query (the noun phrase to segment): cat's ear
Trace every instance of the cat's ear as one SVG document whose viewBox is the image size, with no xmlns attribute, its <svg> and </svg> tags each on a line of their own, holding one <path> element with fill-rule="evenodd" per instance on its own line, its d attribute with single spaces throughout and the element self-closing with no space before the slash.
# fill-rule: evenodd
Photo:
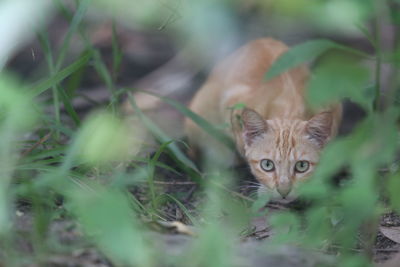
<svg viewBox="0 0 400 267">
<path fill-rule="evenodd" d="M 306 133 L 311 140 L 315 142 L 318 146 L 323 147 L 329 140 L 331 136 L 333 119 L 333 115 L 332 112 L 321 112 L 312 117 L 307 123 L 306 126 Z"/>
<path fill-rule="evenodd" d="M 241 116 L 243 125 L 243 134 L 246 145 L 251 145 L 255 139 L 256 138 L 266 133 L 267 129 L 267 124 L 260 114 L 253 110 L 246 107 L 243 111 Z"/>
</svg>

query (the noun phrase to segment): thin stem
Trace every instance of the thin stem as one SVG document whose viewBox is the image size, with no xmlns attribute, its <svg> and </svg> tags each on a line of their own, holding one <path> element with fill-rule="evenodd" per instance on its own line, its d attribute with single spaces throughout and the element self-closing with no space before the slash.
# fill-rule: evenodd
<svg viewBox="0 0 400 267">
<path fill-rule="evenodd" d="M 376 16 L 374 24 L 375 30 L 375 49 L 376 53 L 375 68 L 375 94 L 373 106 L 373 109 L 375 112 L 379 110 L 380 104 L 381 74 L 382 61 L 381 56 L 382 55 L 381 51 L 382 47 L 381 46 L 381 17 L 382 9 L 380 1 L 375 1 L 376 5 Z"/>
<path fill-rule="evenodd" d="M 391 60 L 390 71 L 389 77 L 387 82 L 388 86 L 384 99 L 384 108 L 387 108 L 391 106 L 396 104 L 396 98 L 398 95 L 398 90 L 400 82 L 399 73 L 400 64 L 398 58 L 397 51 L 399 51 L 400 45 L 400 40 L 396 28 L 392 29 L 393 39 L 393 43 L 391 49 L 390 54 L 393 60 Z M 387 4 L 385 6 L 381 6 L 381 8 L 385 7 L 383 15 L 381 12 L 381 18 L 387 20 L 384 24 L 388 24 L 393 23 L 388 19 L 390 18 L 389 9 L 393 12 L 399 12 L 400 5 L 396 1 L 390 0 L 390 1 L 383 2 Z"/>
<path fill-rule="evenodd" d="M 44 51 L 46 62 L 47 60 L 48 69 L 49 67 L 50 76 L 54 76 L 57 71 L 56 70 L 54 66 L 54 62 L 53 58 L 52 51 L 47 33 L 41 32 L 38 36 L 40 42 Z M 58 90 L 58 85 L 57 84 L 53 86 L 52 85 L 53 105 L 55 117 L 57 124 L 61 124 L 60 105 Z M 60 132 L 61 131 L 57 130 L 55 132 L 56 140 L 59 140 L 60 136 Z"/>
</svg>

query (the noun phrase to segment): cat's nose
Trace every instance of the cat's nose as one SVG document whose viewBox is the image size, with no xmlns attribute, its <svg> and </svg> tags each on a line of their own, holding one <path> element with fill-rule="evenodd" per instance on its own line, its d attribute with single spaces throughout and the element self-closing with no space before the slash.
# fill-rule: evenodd
<svg viewBox="0 0 400 267">
<path fill-rule="evenodd" d="M 281 198 L 286 198 L 286 196 L 290 193 L 291 189 L 291 186 L 289 185 L 279 185 L 277 188 L 278 193 L 283 197 Z"/>
</svg>

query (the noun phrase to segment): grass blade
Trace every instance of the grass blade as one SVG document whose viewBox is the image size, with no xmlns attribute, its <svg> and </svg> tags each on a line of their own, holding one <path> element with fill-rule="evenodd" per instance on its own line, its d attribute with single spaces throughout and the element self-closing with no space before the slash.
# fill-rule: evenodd
<svg viewBox="0 0 400 267">
<path fill-rule="evenodd" d="M 149 191 L 153 210 L 157 209 L 156 208 L 156 198 L 154 182 L 155 168 L 156 163 L 164 150 L 173 142 L 171 139 L 170 141 L 163 143 L 159 148 L 151 159 L 147 167 L 148 167 L 148 175 L 147 179 L 149 187 Z"/>
<path fill-rule="evenodd" d="M 63 41 L 63 42 L 55 67 L 56 70 L 59 70 L 64 61 L 67 52 L 69 47 L 71 38 L 74 33 L 79 29 L 79 26 L 85 15 L 90 3 L 90 0 L 83 0 L 85 1 L 80 1 L 80 3 L 76 12 L 71 21 L 71 23 L 67 33 Z"/>
<path fill-rule="evenodd" d="M 115 21 L 113 21 L 112 26 L 112 48 L 113 62 L 113 66 L 112 71 L 113 69 L 113 79 L 116 80 L 120 67 L 122 59 L 123 54 L 120 48 L 118 41 L 116 27 Z"/>
<path fill-rule="evenodd" d="M 132 94 L 128 92 L 128 99 L 129 101 L 136 113 L 145 125 L 149 130 L 161 143 L 165 143 L 170 141 L 171 139 L 155 124 L 139 109 Z M 168 145 L 168 147 L 173 153 L 177 159 L 178 159 L 182 166 L 186 166 L 196 173 L 200 173 L 199 172 L 197 168 L 193 162 L 188 158 L 186 156 L 177 146 L 176 144 L 172 143 Z"/>
<path fill-rule="evenodd" d="M 235 145 L 231 138 L 222 131 L 218 129 L 203 118 L 189 109 L 185 106 L 177 101 L 169 98 L 157 95 L 157 94 L 146 91 L 141 91 L 141 92 L 152 95 L 159 98 L 164 102 L 175 108 L 178 111 L 185 116 L 189 118 L 194 122 L 201 128 L 204 130 L 211 136 L 226 146 L 231 149 L 235 149 Z"/>
<path fill-rule="evenodd" d="M 92 55 L 91 51 L 86 51 L 80 58 L 51 77 L 41 82 L 32 88 L 30 94 L 31 92 L 32 97 L 36 97 L 50 88 L 51 88 L 62 81 L 66 78 L 86 65 L 92 57 Z"/>
<path fill-rule="evenodd" d="M 170 194 L 164 194 L 158 197 L 159 202 L 162 198 L 168 198 L 177 204 L 182 211 L 185 215 L 191 222 L 193 225 L 198 226 L 199 224 L 195 217 L 192 216 L 189 211 L 182 202 L 181 202 L 176 198 Z"/>
<path fill-rule="evenodd" d="M 73 120 L 77 126 L 79 126 L 81 122 L 79 116 L 75 110 L 71 102 L 70 98 L 62 88 L 58 88 L 58 91 L 63 102 L 65 108 L 67 112 Z"/>
</svg>

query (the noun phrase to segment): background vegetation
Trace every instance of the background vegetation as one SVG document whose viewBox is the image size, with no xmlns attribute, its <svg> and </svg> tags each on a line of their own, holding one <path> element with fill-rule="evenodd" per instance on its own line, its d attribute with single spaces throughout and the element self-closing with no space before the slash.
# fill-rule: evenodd
<svg viewBox="0 0 400 267">
<path fill-rule="evenodd" d="M 106 266 L 264 266 L 270 264 L 305 266 L 366 266 L 387 259 L 386 255 L 398 250 L 400 220 L 396 214 L 400 209 L 400 178 L 398 164 L 398 137 L 399 41 L 396 29 L 399 25 L 399 0 L 316 0 L 188 1 L 178 0 L 156 1 L 113 1 L 11 0 L 0 2 L 0 176 L 0 262 L 5 266 L 71 266 L 101 265 Z M 312 105 L 319 105 L 335 99 L 343 99 L 357 107 L 362 119 L 356 120 L 355 108 L 345 115 L 344 133 L 328 146 L 312 179 L 300 188 L 302 203 L 297 206 L 266 204 L 268 197 L 244 193 L 238 188 L 249 175 L 243 168 L 202 170 L 186 154 L 186 145 L 180 134 L 165 127 L 176 128 L 173 120 L 143 111 L 145 96 L 134 93 L 139 89 L 156 88 L 156 107 L 166 106 L 181 117 L 189 117 L 220 141 L 230 145 L 218 127 L 211 125 L 185 108 L 185 104 L 215 61 L 246 41 L 261 36 L 271 36 L 294 45 L 266 75 L 267 79 L 301 63 L 309 63 L 313 69 L 307 96 Z M 161 62 L 171 65 L 159 78 L 157 70 L 141 83 L 134 82 Z M 136 115 L 128 120 L 121 108 L 123 100 Z M 153 46 L 145 40 L 161 39 Z M 159 87 L 147 81 L 161 80 Z M 141 64 L 152 60 L 160 62 L 152 65 Z"/>
</svg>

